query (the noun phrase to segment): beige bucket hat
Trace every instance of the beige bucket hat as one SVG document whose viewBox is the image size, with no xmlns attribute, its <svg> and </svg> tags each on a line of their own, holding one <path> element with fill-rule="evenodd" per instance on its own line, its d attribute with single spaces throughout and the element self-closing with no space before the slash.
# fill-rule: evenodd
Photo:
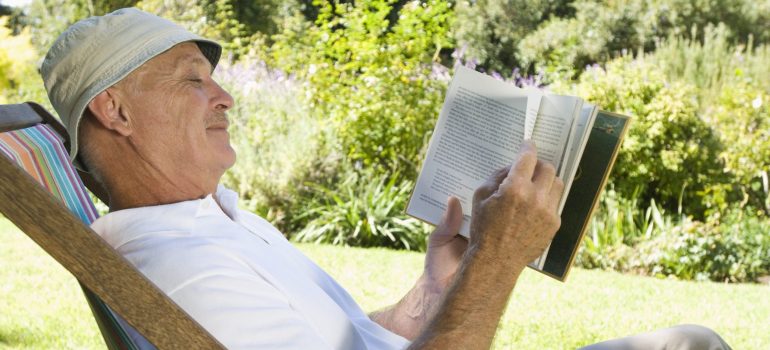
<svg viewBox="0 0 770 350">
<path fill-rule="evenodd" d="M 194 34 L 170 21 L 134 8 L 124 8 L 106 15 L 87 18 L 74 24 L 58 37 L 48 52 L 41 66 L 41 73 L 50 101 L 66 128 L 71 141 L 70 158 L 78 169 L 86 170 L 76 157 L 78 150 L 78 126 L 87 105 L 98 94 L 117 83 L 147 61 L 180 43 L 191 41 L 195 42 L 214 68 L 221 57 L 221 46 L 217 43 Z"/>
</svg>

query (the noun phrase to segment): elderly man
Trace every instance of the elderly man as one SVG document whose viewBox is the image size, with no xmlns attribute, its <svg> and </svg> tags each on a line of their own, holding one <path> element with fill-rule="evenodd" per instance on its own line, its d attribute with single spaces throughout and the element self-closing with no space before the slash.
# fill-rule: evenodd
<svg viewBox="0 0 770 350">
<path fill-rule="evenodd" d="M 93 173 L 108 191 L 110 212 L 92 225 L 99 234 L 228 348 L 357 349 L 435 348 L 489 348 L 500 317 L 521 271 L 545 249 L 560 223 L 555 209 L 564 186 L 551 166 L 538 161 L 534 147 L 525 143 L 516 163 L 495 173 L 474 195 L 470 242 L 456 235 L 462 220 L 459 202 L 450 198 L 443 222 L 430 237 L 424 272 L 409 293 L 396 305 L 371 315 L 365 314 L 340 285 L 286 241 L 282 234 L 263 219 L 237 208 L 237 194 L 217 184 L 226 169 L 235 163 L 235 154 L 229 143 L 227 112 L 235 102 L 210 76 L 222 52 L 218 44 L 190 33 L 171 22 L 135 9 L 123 9 L 102 17 L 89 18 L 73 25 L 53 44 L 42 65 L 42 75 L 52 103 L 66 126 L 72 141 L 71 156 L 76 165 Z M 726 346 L 717 335 L 699 326 L 673 328 L 651 336 L 639 336 L 596 346 L 627 346 L 638 341 L 647 349 L 673 340 Z"/>
</svg>

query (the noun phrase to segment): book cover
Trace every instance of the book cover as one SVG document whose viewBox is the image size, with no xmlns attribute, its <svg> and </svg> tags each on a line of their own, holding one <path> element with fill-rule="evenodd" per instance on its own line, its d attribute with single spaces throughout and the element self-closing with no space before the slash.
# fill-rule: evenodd
<svg viewBox="0 0 770 350">
<path fill-rule="evenodd" d="M 565 280 L 576 254 L 583 236 L 587 230 L 590 223 L 590 218 L 597 205 L 602 192 L 610 173 L 629 123 L 630 119 L 625 116 L 603 111 L 599 111 L 587 142 L 561 216 L 561 225 L 552 242 L 543 266 L 542 272 L 561 281 Z"/>
</svg>

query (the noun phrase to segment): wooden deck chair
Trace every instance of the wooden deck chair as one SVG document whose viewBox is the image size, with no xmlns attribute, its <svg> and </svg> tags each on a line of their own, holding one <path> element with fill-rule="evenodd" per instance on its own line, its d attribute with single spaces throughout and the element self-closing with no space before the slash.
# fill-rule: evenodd
<svg viewBox="0 0 770 350">
<path fill-rule="evenodd" d="M 32 102 L 18 105 L 0 105 L 0 211 L 11 221 L 77 278 L 80 283 L 106 343 L 109 349 L 215 349 L 224 348 L 196 322 L 87 226 L 98 216 L 80 178 L 68 158 L 65 146 L 68 142 L 67 134 L 61 124 L 40 106 Z M 96 196 L 105 201 L 105 192 L 87 173 L 80 173 L 84 181 Z"/>
</svg>

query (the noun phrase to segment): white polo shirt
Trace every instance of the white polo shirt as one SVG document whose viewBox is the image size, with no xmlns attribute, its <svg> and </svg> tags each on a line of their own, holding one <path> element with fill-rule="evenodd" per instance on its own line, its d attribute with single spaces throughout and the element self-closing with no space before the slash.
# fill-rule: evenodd
<svg viewBox="0 0 770 350">
<path fill-rule="evenodd" d="M 230 349 L 401 349 L 409 345 L 408 341 L 373 322 L 338 283 L 288 242 L 279 231 L 262 218 L 237 208 L 237 194 L 220 185 L 216 193 L 217 201 L 210 195 L 205 198 L 166 205 L 121 210 L 107 214 L 93 223 L 92 228 L 225 346 Z"/>
</svg>

